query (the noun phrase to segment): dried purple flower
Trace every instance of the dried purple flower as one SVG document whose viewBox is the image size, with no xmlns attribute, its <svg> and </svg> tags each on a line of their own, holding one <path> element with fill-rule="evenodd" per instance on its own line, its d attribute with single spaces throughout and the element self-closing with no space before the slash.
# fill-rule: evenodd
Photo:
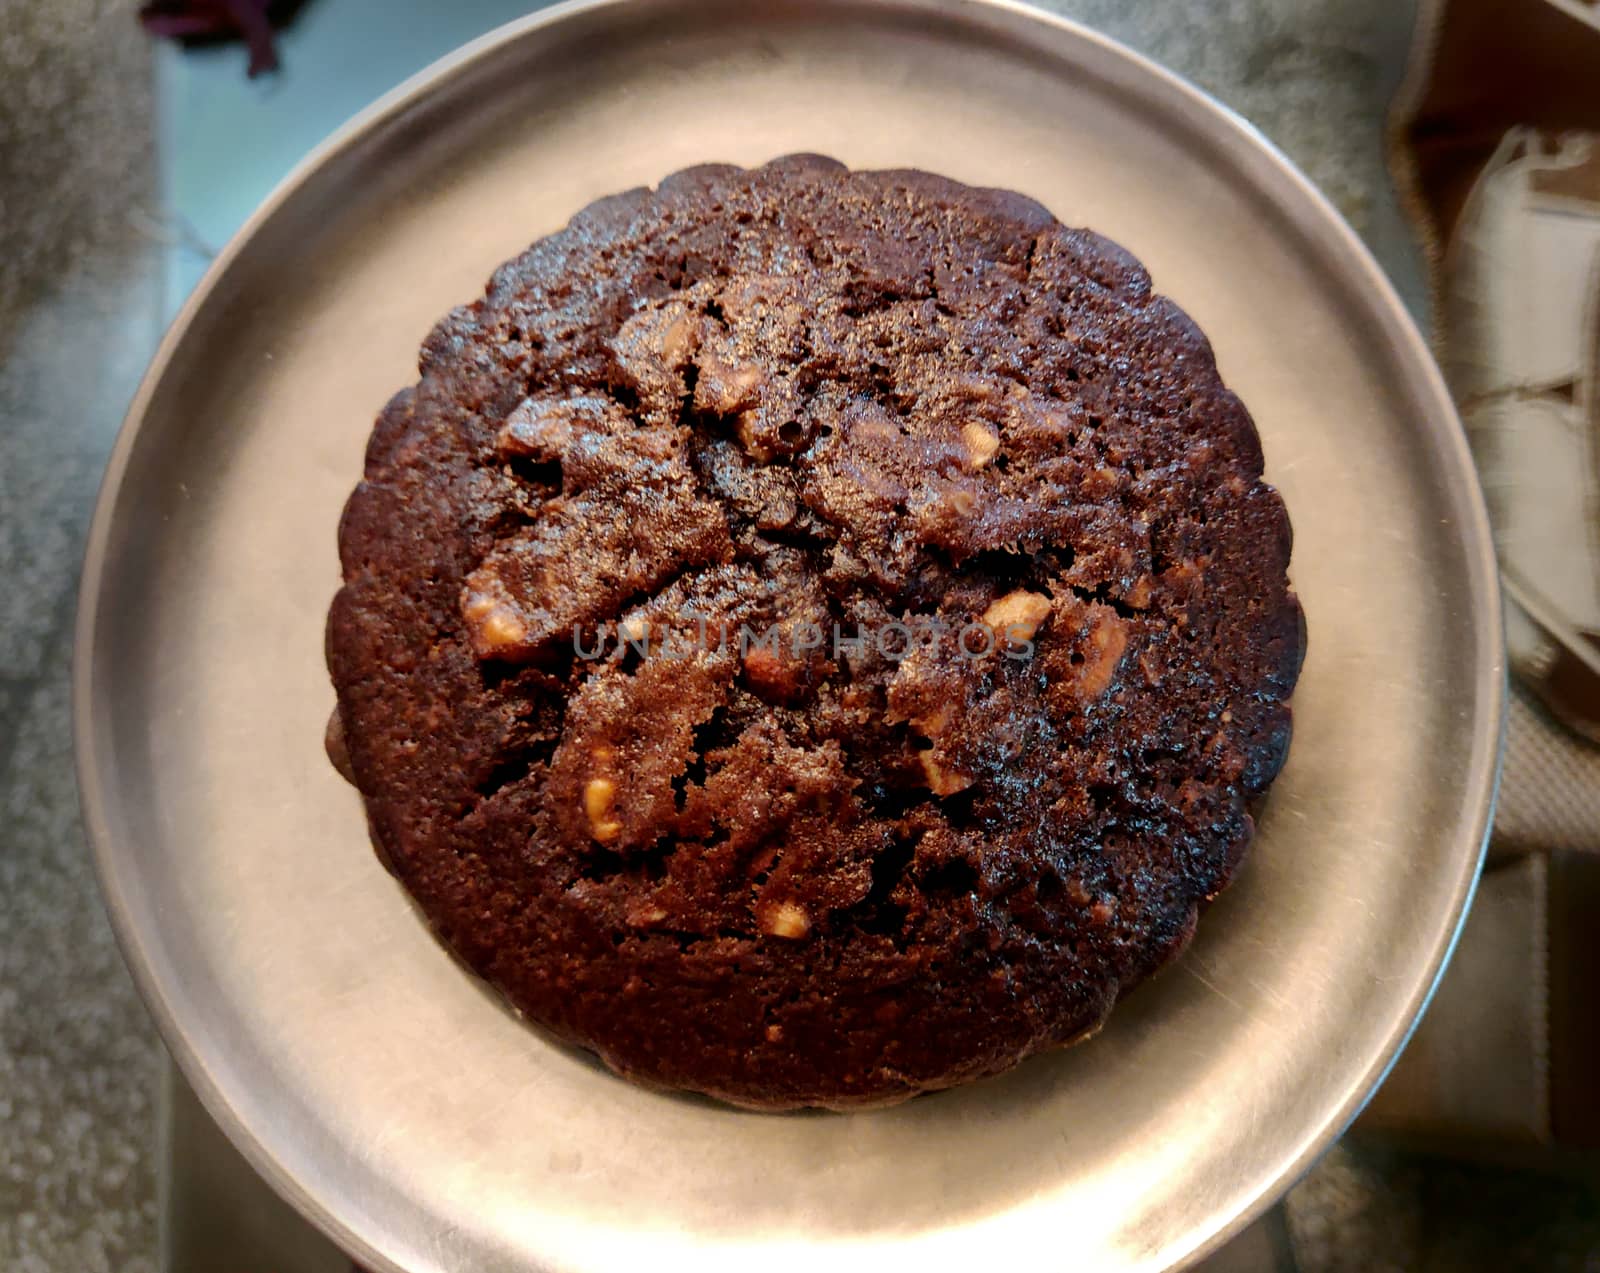
<svg viewBox="0 0 1600 1273">
<path fill-rule="evenodd" d="M 241 38 L 247 42 L 250 53 L 248 73 L 252 77 L 278 68 L 279 64 L 274 45 L 274 28 L 284 26 L 300 8 L 303 0 L 149 0 L 140 10 L 139 19 L 151 35 L 198 43 Z"/>
</svg>

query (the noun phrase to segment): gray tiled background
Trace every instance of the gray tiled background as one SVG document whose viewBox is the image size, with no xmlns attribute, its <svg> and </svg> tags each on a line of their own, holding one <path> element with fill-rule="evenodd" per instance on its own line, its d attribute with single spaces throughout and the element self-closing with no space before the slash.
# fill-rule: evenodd
<svg viewBox="0 0 1600 1273">
<path fill-rule="evenodd" d="M 149 1273 L 156 1268 L 156 1100 L 163 1054 L 110 938 L 87 864 L 71 775 L 67 679 L 74 581 L 95 486 L 118 420 L 164 323 L 219 243 L 303 150 L 378 92 L 464 39 L 530 6 L 506 0 L 314 0 L 282 46 L 287 70 L 273 81 L 246 83 L 238 48 L 188 55 L 147 45 L 133 20 L 134 0 L 0 0 L 0 1112 L 0 1273 Z M 1422 300 L 1417 263 L 1389 194 L 1380 151 L 1382 112 L 1407 41 L 1411 4 L 1397 0 L 1058 0 L 1046 6 L 1082 19 L 1190 76 L 1255 123 L 1295 158 L 1365 236 L 1416 311 Z M 1281 1265 L 1311 1271 L 1600 1270 L 1600 1209 L 1583 1178 L 1447 1164 L 1350 1142 L 1336 1149 L 1291 1195 L 1272 1226 Z"/>
</svg>

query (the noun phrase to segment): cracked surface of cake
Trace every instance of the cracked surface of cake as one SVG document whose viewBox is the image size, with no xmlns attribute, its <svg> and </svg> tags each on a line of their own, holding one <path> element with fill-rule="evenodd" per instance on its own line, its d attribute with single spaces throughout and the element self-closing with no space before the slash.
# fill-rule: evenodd
<svg viewBox="0 0 1600 1273">
<path fill-rule="evenodd" d="M 1291 534 L 1248 412 L 1220 380 L 1207 340 L 1126 251 L 1091 232 L 1066 228 L 1032 200 L 916 172 L 854 172 L 812 155 L 753 168 L 703 167 L 598 202 L 495 273 L 483 298 L 445 317 L 423 346 L 420 379 L 383 409 L 338 534 L 345 581 L 329 613 L 328 658 L 338 697 L 329 748 L 364 796 L 375 845 L 446 943 L 531 1019 L 637 1080 L 763 1108 L 878 1105 L 982 1076 L 1097 1029 L 1119 996 L 1174 957 L 1239 864 L 1254 831 L 1249 809 L 1284 763 L 1305 627 L 1287 579 Z"/>
</svg>

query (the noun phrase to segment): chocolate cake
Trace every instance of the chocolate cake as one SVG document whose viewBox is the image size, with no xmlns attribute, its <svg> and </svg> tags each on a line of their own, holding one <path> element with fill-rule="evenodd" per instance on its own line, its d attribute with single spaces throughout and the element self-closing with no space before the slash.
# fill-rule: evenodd
<svg viewBox="0 0 1600 1273">
<path fill-rule="evenodd" d="M 484 297 L 447 315 L 424 343 L 418 380 L 383 409 L 339 531 L 344 580 L 328 619 L 328 658 L 338 698 L 329 746 L 364 797 L 375 845 L 446 944 L 530 1019 L 637 1080 L 764 1108 L 879 1105 L 990 1074 L 1095 1031 L 1120 996 L 1178 954 L 1252 840 L 1251 806 L 1283 765 L 1304 635 L 1286 576 L 1292 533 L 1246 409 L 1221 381 L 1207 340 L 1126 251 L 1021 197 L 912 171 L 852 172 L 827 159 L 798 155 L 753 170 L 704 166 L 599 202 L 495 272 Z"/>
</svg>

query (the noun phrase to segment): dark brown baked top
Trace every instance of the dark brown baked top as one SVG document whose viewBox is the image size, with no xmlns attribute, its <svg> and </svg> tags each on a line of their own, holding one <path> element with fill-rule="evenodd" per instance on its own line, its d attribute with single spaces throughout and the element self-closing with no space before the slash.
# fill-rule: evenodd
<svg viewBox="0 0 1600 1273">
<path fill-rule="evenodd" d="M 1248 807 L 1284 762 L 1304 630 L 1286 575 L 1292 534 L 1247 411 L 1220 380 L 1206 339 L 1124 250 L 1090 232 L 1065 228 L 1033 201 L 916 172 L 858 172 L 804 155 L 752 170 L 707 166 L 598 202 L 496 272 L 483 299 L 450 313 L 423 345 L 420 379 L 382 412 L 338 534 L 345 580 L 329 615 L 328 656 L 338 699 L 333 743 L 365 799 L 375 845 L 447 944 L 529 1017 L 639 1079 L 763 1107 L 877 1104 L 993 1072 L 1097 1028 L 1117 998 L 1187 944 L 1200 906 L 1228 883 L 1253 833 Z"/>
</svg>

